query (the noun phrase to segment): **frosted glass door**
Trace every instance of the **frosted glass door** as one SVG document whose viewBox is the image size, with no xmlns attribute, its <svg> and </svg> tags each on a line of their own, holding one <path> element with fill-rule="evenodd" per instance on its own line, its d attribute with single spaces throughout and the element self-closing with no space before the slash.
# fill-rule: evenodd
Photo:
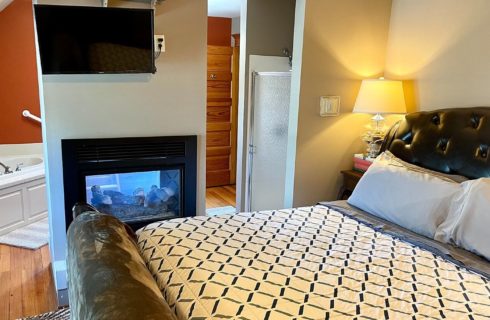
<svg viewBox="0 0 490 320">
<path fill-rule="evenodd" d="M 284 206 L 288 135 L 291 77 L 291 72 L 276 72 L 274 73 L 255 73 L 253 78 L 252 101 L 249 153 L 249 210 L 263 210 L 283 208 Z"/>
</svg>

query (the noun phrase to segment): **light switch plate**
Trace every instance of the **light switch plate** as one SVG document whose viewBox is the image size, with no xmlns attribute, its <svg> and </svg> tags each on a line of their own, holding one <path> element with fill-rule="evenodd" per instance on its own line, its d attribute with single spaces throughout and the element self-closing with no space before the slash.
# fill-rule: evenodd
<svg viewBox="0 0 490 320">
<path fill-rule="evenodd" d="M 340 112 L 340 96 L 322 96 L 320 99 L 320 116 L 324 117 L 333 116 L 338 116 Z"/>
<path fill-rule="evenodd" d="M 154 42 L 155 52 L 158 53 L 159 51 L 158 45 L 161 43 L 162 44 L 162 48 L 161 52 L 165 52 L 165 36 L 163 35 L 154 35 Z"/>
</svg>

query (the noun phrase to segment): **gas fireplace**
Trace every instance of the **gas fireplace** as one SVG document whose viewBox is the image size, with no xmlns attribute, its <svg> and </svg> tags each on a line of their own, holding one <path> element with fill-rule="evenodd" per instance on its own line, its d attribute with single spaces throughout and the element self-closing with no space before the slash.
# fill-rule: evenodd
<svg viewBox="0 0 490 320">
<path fill-rule="evenodd" d="M 195 215 L 196 205 L 196 171 L 197 149 L 195 136 L 185 136 L 181 137 L 122 138 L 112 139 L 87 139 L 63 140 L 62 145 L 66 223 L 67 229 L 72 220 L 71 208 L 77 202 L 83 201 L 92 205 L 102 212 L 116 217 L 136 229 L 155 221 Z"/>
</svg>

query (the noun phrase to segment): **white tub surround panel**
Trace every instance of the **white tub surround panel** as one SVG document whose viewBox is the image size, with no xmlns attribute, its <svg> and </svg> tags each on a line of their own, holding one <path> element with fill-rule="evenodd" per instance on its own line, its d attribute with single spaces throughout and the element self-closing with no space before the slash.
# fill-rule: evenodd
<svg viewBox="0 0 490 320">
<path fill-rule="evenodd" d="M 21 227 L 47 217 L 47 208 L 46 189 L 44 165 L 42 156 L 38 155 L 32 155 L 28 156 L 22 156 L 4 157 L 0 158 L 0 162 L 5 165 L 9 166 L 12 171 L 19 167 L 21 171 L 14 171 L 13 173 L 3 174 L 4 168 L 0 167 L 1 174 L 0 177 L 0 235 L 3 235 Z"/>
<path fill-rule="evenodd" d="M 19 228 L 47 217 L 47 212 L 46 189 L 45 178 L 28 181 L 24 181 L 16 185 L 0 189 L 0 236 L 6 234 Z"/>
</svg>

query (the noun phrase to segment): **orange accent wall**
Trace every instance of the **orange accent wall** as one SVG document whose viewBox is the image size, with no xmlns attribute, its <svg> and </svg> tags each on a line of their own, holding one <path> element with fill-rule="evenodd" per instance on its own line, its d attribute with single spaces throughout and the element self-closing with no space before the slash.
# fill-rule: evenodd
<svg viewBox="0 0 490 320">
<path fill-rule="evenodd" d="M 33 17 L 32 0 L 15 0 L 0 13 L 0 144 L 38 143 L 42 141 L 40 124 L 22 117 L 21 113 L 23 109 L 27 108 L 35 115 L 40 115 L 40 109 L 37 74 Z"/>
<path fill-rule="evenodd" d="M 208 17 L 208 45 L 221 46 L 226 46 L 230 47 L 231 45 L 232 18 Z"/>
</svg>

